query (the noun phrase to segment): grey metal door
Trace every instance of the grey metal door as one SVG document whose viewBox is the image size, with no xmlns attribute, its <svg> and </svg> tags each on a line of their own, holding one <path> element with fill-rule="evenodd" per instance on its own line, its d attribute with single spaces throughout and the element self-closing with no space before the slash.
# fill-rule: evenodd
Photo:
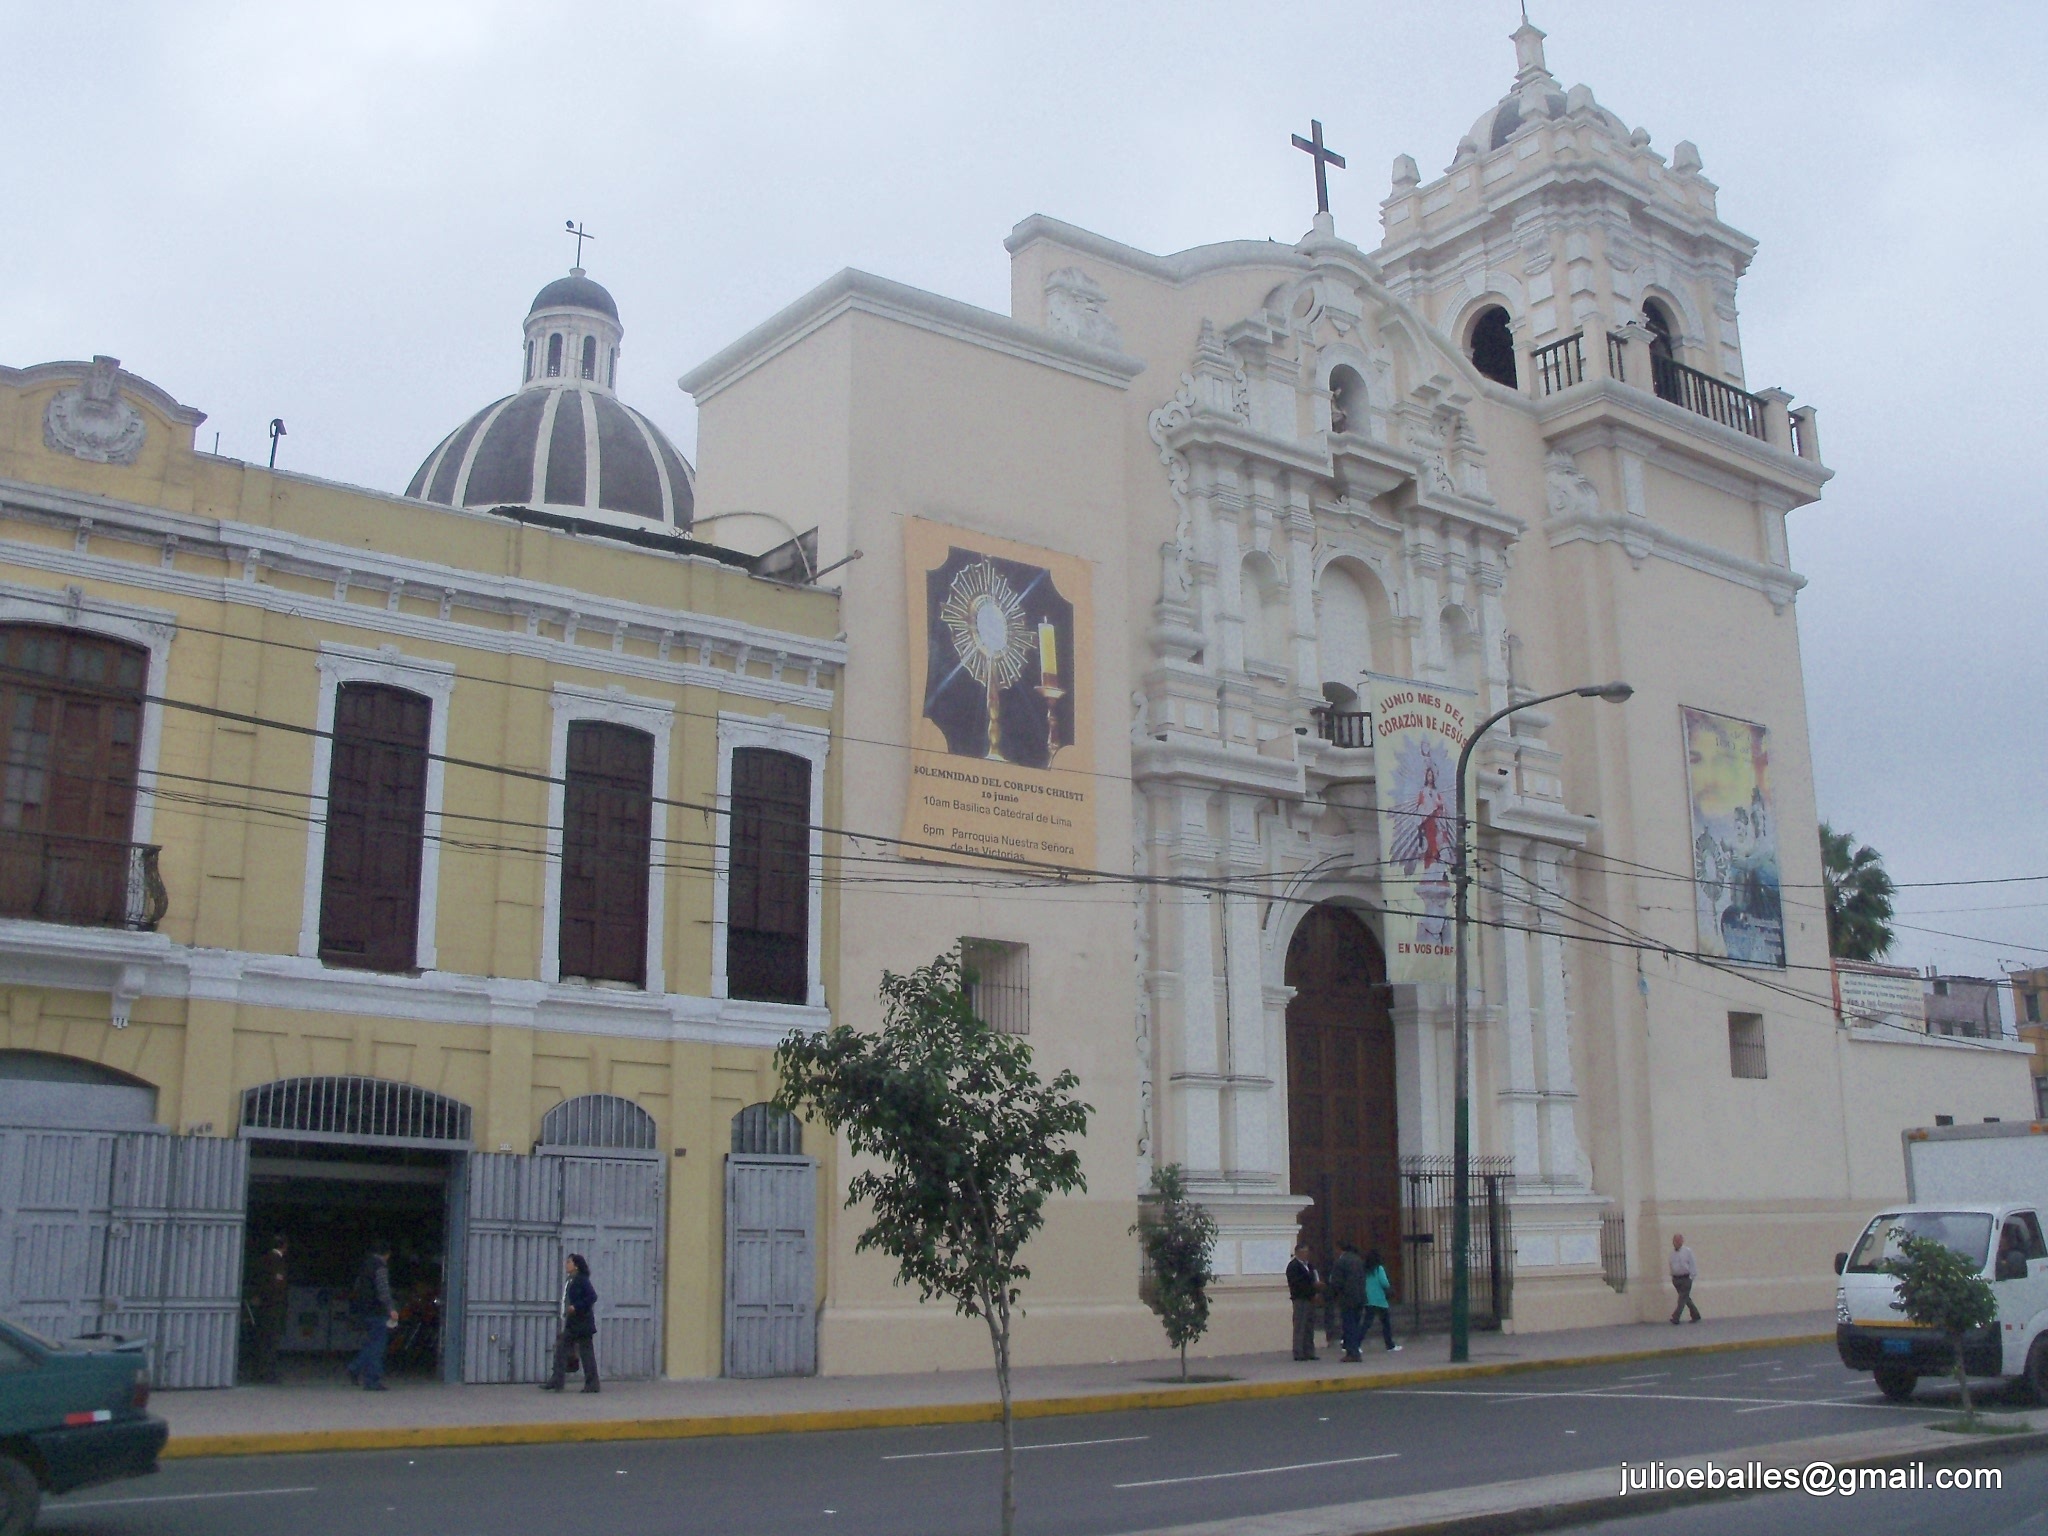
<svg viewBox="0 0 2048 1536">
<path fill-rule="evenodd" d="M 142 1132 L 118 1134 L 113 1149 L 108 1220 L 100 1296 L 100 1329 L 149 1340 L 154 1385 L 165 1388 L 225 1387 L 234 1385 L 240 1316 L 249 1144 L 235 1139 Z"/>
<path fill-rule="evenodd" d="M 725 1374 L 734 1378 L 813 1374 L 816 1369 L 814 1224 L 816 1207 L 816 1162 L 808 1157 L 733 1153 L 726 1162 Z"/>
<path fill-rule="evenodd" d="M 563 1158 L 480 1152 L 468 1157 L 463 1293 L 463 1380 L 474 1383 L 537 1382 L 550 1370 L 561 1289 Z"/>
<path fill-rule="evenodd" d="M 555 1286 L 561 1283 L 561 1255 L 578 1251 L 589 1261 L 599 1295 L 597 1344 L 600 1375 L 621 1379 L 650 1378 L 660 1374 L 663 1165 L 658 1159 L 565 1156 L 549 1159 L 562 1165 L 562 1223 L 555 1267 Z"/>
<path fill-rule="evenodd" d="M 8 1126 L 0 1129 L 0 1313 L 60 1340 L 98 1330 L 115 1132 Z"/>
</svg>

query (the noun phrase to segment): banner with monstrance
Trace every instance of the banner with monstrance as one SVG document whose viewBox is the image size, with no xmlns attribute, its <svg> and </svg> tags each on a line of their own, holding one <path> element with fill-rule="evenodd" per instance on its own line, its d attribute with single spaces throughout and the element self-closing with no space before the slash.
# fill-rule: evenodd
<svg viewBox="0 0 2048 1536">
<path fill-rule="evenodd" d="M 1456 765 L 1471 726 L 1476 694 L 1372 674 L 1376 789 L 1380 821 L 1381 883 L 1385 898 L 1384 934 L 1389 981 L 1455 983 L 1455 944 L 1452 877 L 1456 846 Z"/>
<path fill-rule="evenodd" d="M 1078 868 L 1095 867 L 1092 659 L 1089 565 L 1076 557 L 916 519 L 904 520 L 911 673 L 910 786 L 905 818 L 905 856 L 933 860 L 952 855 Z"/>
</svg>

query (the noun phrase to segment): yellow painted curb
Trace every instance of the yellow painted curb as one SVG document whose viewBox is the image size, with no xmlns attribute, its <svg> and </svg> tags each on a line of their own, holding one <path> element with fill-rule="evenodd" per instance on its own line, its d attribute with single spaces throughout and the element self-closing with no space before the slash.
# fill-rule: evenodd
<svg viewBox="0 0 2048 1536">
<path fill-rule="evenodd" d="M 174 1436 L 161 1454 L 164 1460 L 301 1453 L 632 1441 L 930 1426 L 996 1421 L 1001 1417 L 998 1401 L 771 1413 L 656 1418 Z M 1756 1349 L 1804 1347 L 1833 1341 L 1832 1333 L 1749 1339 L 1614 1352 L 1596 1355 L 1448 1365 L 1367 1376 L 1174 1386 L 1019 1400 L 1012 1405 L 1015 1418 L 1029 1419 L 1255 1401 L 1329 1393 L 1366 1391 L 1468 1379 Z"/>
</svg>

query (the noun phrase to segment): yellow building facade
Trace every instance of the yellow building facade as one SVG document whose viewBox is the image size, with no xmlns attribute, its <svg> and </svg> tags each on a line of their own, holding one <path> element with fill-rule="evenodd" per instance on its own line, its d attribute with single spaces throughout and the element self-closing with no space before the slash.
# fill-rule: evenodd
<svg viewBox="0 0 2048 1536">
<path fill-rule="evenodd" d="M 531 1379 L 551 1340 L 563 1250 L 582 1241 L 614 1318 L 609 1368 L 620 1374 L 715 1375 L 730 1364 L 728 1207 L 739 1128 L 788 1160 L 802 1131 L 767 1114 L 774 1043 L 828 1021 L 837 935 L 820 831 L 837 800 L 831 732 L 843 651 L 833 595 L 765 578 L 687 538 L 687 466 L 647 427 L 665 517 L 602 508 L 596 455 L 620 410 L 583 386 L 539 388 L 531 351 L 519 409 L 590 418 L 589 515 L 539 492 L 495 507 L 380 494 L 195 452 L 197 413 L 107 359 L 0 370 L 0 677 L 10 729 L 0 833 L 0 1223 L 14 1238 L 0 1306 L 62 1332 L 110 1325 L 151 1334 L 163 1384 L 223 1385 L 234 1376 L 242 1262 L 277 1229 L 293 1239 L 292 1329 L 302 1375 L 349 1345 L 339 1299 L 370 1233 L 394 1239 L 393 1278 L 419 1301 L 414 1365 L 452 1380 Z M 755 1362 L 800 1369 L 811 1299 L 759 1297 L 789 1347 Z M 153 1219 L 150 1253 L 131 1252 L 123 1201 Z M 37 1266 L 18 1256 L 40 1233 L 62 1254 Z M 801 1211 L 781 1224 L 801 1247 L 815 1222 Z"/>
</svg>

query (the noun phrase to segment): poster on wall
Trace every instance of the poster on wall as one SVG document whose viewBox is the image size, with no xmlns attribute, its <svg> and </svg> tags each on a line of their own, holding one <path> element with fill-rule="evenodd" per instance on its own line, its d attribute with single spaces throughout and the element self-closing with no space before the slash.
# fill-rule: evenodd
<svg viewBox="0 0 2048 1536">
<path fill-rule="evenodd" d="M 1704 954 L 1750 964 L 1783 968 L 1786 959 L 1774 801 L 1768 773 L 1768 730 L 1755 723 L 1681 706 L 1682 726 L 1686 750 L 1699 950 Z"/>
<path fill-rule="evenodd" d="M 905 856 L 1088 868 L 1096 865 L 1091 681 L 1093 676 L 1089 565 L 1076 557 L 912 518 L 904 523 L 910 650 L 911 754 Z"/>
<path fill-rule="evenodd" d="M 1455 765 L 1469 733 L 1474 693 L 1367 674 L 1372 688 L 1375 764 L 1380 822 L 1388 979 L 1393 983 L 1455 983 L 1455 945 L 1452 874 L 1456 847 Z"/>
</svg>

